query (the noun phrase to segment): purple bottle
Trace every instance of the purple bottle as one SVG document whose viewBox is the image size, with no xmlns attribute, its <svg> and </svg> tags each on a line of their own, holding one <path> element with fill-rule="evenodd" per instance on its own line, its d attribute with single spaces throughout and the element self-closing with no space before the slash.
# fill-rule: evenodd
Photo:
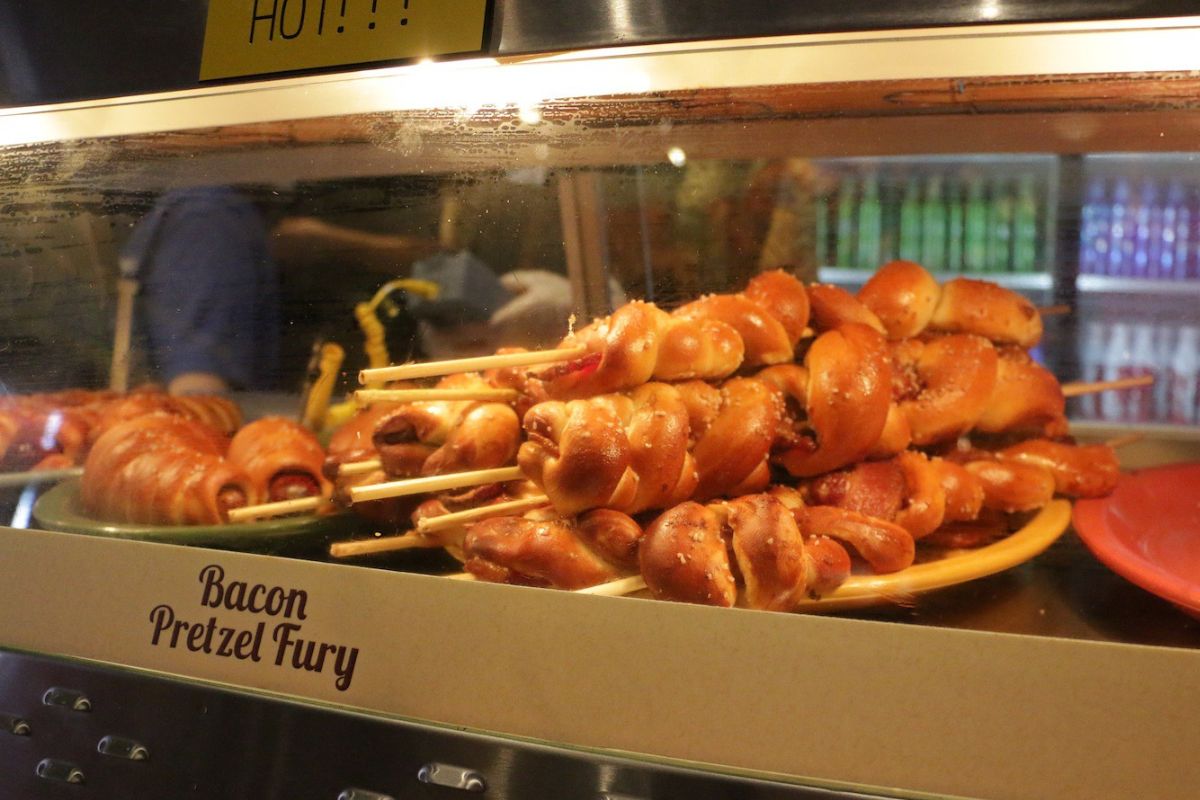
<svg viewBox="0 0 1200 800">
<path fill-rule="evenodd" d="M 1132 193 L 1128 179 L 1121 178 L 1115 181 L 1111 209 L 1111 222 L 1109 232 L 1109 242 L 1108 263 L 1106 273 L 1111 276 L 1127 276 L 1131 274 L 1134 248 L 1134 233 L 1136 225 L 1135 210 L 1132 205 Z"/>
<path fill-rule="evenodd" d="M 1195 187 L 1190 187 L 1186 192 L 1186 203 L 1182 206 L 1177 223 L 1177 243 L 1176 247 L 1177 257 L 1177 274 L 1186 279 L 1200 279 L 1200 259 L 1197 252 L 1200 247 L 1200 205 Z"/>
<path fill-rule="evenodd" d="M 1158 200 L 1158 192 L 1154 181 L 1147 178 L 1142 184 L 1138 203 L 1134 210 L 1135 225 L 1134 230 L 1134 246 L 1131 276 L 1137 278 L 1160 278 L 1160 261 L 1162 249 L 1162 208 Z"/>
<path fill-rule="evenodd" d="M 1186 197 L 1181 183 L 1177 180 L 1172 180 L 1168 185 L 1165 201 L 1162 207 L 1162 223 L 1161 246 L 1159 251 L 1157 277 L 1164 279 L 1176 279 L 1184 277 L 1182 272 L 1186 265 L 1187 222 L 1190 218 L 1186 206 Z M 1179 224 L 1184 221 L 1182 229 Z"/>
<path fill-rule="evenodd" d="M 1094 178 L 1089 182 L 1081 215 L 1080 236 L 1080 274 L 1105 274 L 1107 270 L 1111 209 L 1106 193 L 1105 181 L 1100 178 Z"/>
</svg>

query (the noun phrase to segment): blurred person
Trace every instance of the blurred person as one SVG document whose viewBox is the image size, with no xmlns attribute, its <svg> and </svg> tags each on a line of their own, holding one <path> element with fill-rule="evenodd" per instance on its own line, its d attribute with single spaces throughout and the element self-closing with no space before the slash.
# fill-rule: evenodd
<svg viewBox="0 0 1200 800">
<path fill-rule="evenodd" d="M 455 220 L 456 236 L 428 237 L 380 234 L 335 225 L 313 217 L 291 215 L 286 199 L 272 203 L 253 198 L 252 192 L 222 185 L 168 191 L 137 226 L 122 252 L 123 271 L 135 274 L 141 285 L 135 317 L 148 371 L 172 393 L 190 394 L 279 389 L 303 365 L 279 363 L 282 334 L 301 335 L 281 309 L 281 290 L 286 274 L 318 271 L 305 279 L 312 286 L 303 294 L 322 293 L 301 304 L 307 317 L 344 313 L 349 331 L 353 302 L 335 302 L 346 291 L 381 283 L 380 278 L 411 277 L 431 281 L 440 288 L 437 300 L 408 297 L 406 310 L 417 330 L 415 349 L 428 358 L 455 358 L 490 353 L 503 346 L 552 347 L 566 332 L 575 304 L 568 278 L 545 269 L 517 270 L 501 275 L 462 245 L 463 220 Z M 614 306 L 625 301 L 620 289 L 611 279 L 608 287 Z"/>
<path fill-rule="evenodd" d="M 140 285 L 133 325 L 143 345 L 146 369 L 173 394 L 218 393 L 234 389 L 272 389 L 280 338 L 279 274 L 269 247 L 267 220 L 259 207 L 240 191 L 223 185 L 172 190 L 161 197 L 147 216 L 137 224 L 121 253 L 122 275 L 136 279 Z"/>
</svg>

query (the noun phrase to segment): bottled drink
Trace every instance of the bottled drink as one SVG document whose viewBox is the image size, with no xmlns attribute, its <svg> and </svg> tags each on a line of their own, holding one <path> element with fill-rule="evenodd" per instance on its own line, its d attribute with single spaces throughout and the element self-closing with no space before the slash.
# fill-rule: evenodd
<svg viewBox="0 0 1200 800">
<path fill-rule="evenodd" d="M 1028 174 L 1020 177 L 1013 214 L 1012 269 L 1016 272 L 1034 272 L 1037 268 L 1037 204 L 1033 176 Z"/>
<path fill-rule="evenodd" d="M 964 270 L 963 260 L 964 256 L 963 249 L 964 244 L 963 237 L 964 212 L 959 182 L 952 181 L 948 187 L 947 200 L 947 267 L 949 271 L 960 272 Z"/>
<path fill-rule="evenodd" d="M 1079 354 L 1081 380 L 1088 382 L 1098 382 L 1106 379 L 1106 357 L 1105 336 L 1107 332 L 1107 326 L 1104 322 L 1093 321 L 1086 323 Z M 1079 397 L 1079 410 L 1086 419 L 1098 419 L 1102 418 L 1101 407 L 1102 393 L 1090 393 Z"/>
<path fill-rule="evenodd" d="M 938 272 L 946 269 L 947 225 L 947 210 L 942 187 L 942 177 L 938 175 L 931 175 L 926 184 L 925 196 L 921 208 L 921 254 L 920 263 L 928 270 Z"/>
<path fill-rule="evenodd" d="M 1118 378 L 1154 377 L 1156 372 L 1156 351 L 1154 339 L 1154 327 L 1146 322 L 1134 325 L 1133 331 L 1132 351 L 1126 365 L 1118 371 Z M 1121 393 L 1126 395 L 1126 421 L 1145 423 L 1151 421 L 1154 415 L 1154 392 L 1152 384 L 1125 390 Z"/>
<path fill-rule="evenodd" d="M 1176 228 L 1177 232 L 1176 242 L 1177 266 L 1177 273 L 1188 279 L 1200 278 L 1200 218 L 1200 205 L 1197 201 L 1197 193 L 1193 186 L 1186 191 L 1186 201 L 1180 210 Z"/>
<path fill-rule="evenodd" d="M 1111 216 L 1111 207 L 1108 201 L 1105 182 L 1099 178 L 1094 178 L 1089 182 L 1081 217 L 1081 256 L 1080 273 L 1085 274 L 1107 274 Z"/>
<path fill-rule="evenodd" d="M 1164 279 L 1176 279 L 1182 277 L 1181 271 L 1186 263 L 1186 248 L 1187 234 L 1186 225 L 1181 232 L 1179 226 L 1181 211 L 1185 220 L 1188 216 L 1185 204 L 1185 197 L 1182 185 L 1177 179 L 1169 183 L 1162 211 L 1161 224 L 1162 228 L 1161 245 L 1158 256 L 1157 276 Z M 1179 252 L 1179 237 L 1182 232 L 1184 246 L 1184 253 Z M 1178 260 L 1182 254 L 1183 260 Z"/>
<path fill-rule="evenodd" d="M 1155 339 L 1155 382 L 1152 388 L 1154 399 L 1154 412 L 1153 417 L 1155 421 L 1168 421 L 1170 416 L 1170 373 L 1175 344 L 1173 340 L 1176 330 L 1175 324 L 1160 324 L 1156 326 Z"/>
<path fill-rule="evenodd" d="M 858 241 L 857 266 L 862 269 L 876 270 L 882 263 L 882 209 L 879 190 L 879 180 L 877 174 L 872 174 L 864 180 L 862 197 L 858 209 Z"/>
<path fill-rule="evenodd" d="M 986 267 L 988 271 L 1004 272 L 1009 270 L 1011 266 L 1014 205 L 1013 199 L 1005 182 L 997 179 L 993 184 L 991 201 L 989 205 Z"/>
<path fill-rule="evenodd" d="M 987 261 L 987 224 L 988 212 L 982 180 L 977 176 L 972 176 L 967 183 L 967 197 L 964 213 L 964 266 L 967 272 L 984 272 Z"/>
<path fill-rule="evenodd" d="M 882 212 L 882 234 L 881 259 L 883 263 L 899 258 L 899 218 L 902 189 L 894 180 L 881 181 L 880 189 Z"/>
<path fill-rule="evenodd" d="M 1135 224 L 1130 185 L 1127 179 L 1117 179 L 1114 185 L 1109 232 L 1109 245 L 1107 274 L 1111 276 L 1128 276 L 1131 271 L 1132 256 L 1134 247 L 1133 234 Z"/>
<path fill-rule="evenodd" d="M 1138 278 L 1156 278 L 1160 276 L 1160 262 L 1162 247 L 1162 210 L 1158 202 L 1157 189 L 1153 180 L 1145 179 L 1142 184 L 1137 204 L 1133 211 L 1134 223 L 1132 265 L 1131 276 Z"/>
<path fill-rule="evenodd" d="M 835 252 L 837 267 L 852 267 L 855 262 L 855 217 L 856 201 L 855 182 L 853 176 L 847 175 L 842 178 L 838 194 L 836 247 Z"/>
<path fill-rule="evenodd" d="M 1181 328 L 1170 366 L 1168 383 L 1170 404 L 1169 421 L 1178 424 L 1191 424 L 1197 421 L 1198 382 L 1200 384 L 1200 327 L 1188 325 Z"/>
<path fill-rule="evenodd" d="M 899 226 L 900 230 L 899 243 L 899 257 L 906 260 L 919 261 L 921 257 L 921 207 L 919 189 L 917 178 L 913 177 L 907 181 L 900 207 Z"/>
<path fill-rule="evenodd" d="M 830 227 L 829 222 L 830 206 L 828 193 L 823 192 L 814 196 L 813 200 L 814 214 L 814 234 L 815 262 L 817 267 L 829 265 L 830 247 Z"/>
<path fill-rule="evenodd" d="M 1127 375 L 1131 364 L 1131 332 L 1128 323 L 1119 322 L 1112 325 L 1104 362 L 1104 380 L 1115 380 Z M 1106 421 L 1121 421 L 1127 419 L 1126 391 L 1109 391 L 1101 393 L 1101 418 Z"/>
</svg>

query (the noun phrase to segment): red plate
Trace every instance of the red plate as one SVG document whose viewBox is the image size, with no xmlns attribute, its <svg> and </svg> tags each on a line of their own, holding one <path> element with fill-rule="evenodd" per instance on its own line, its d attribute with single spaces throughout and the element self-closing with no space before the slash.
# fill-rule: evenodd
<svg viewBox="0 0 1200 800">
<path fill-rule="evenodd" d="M 1112 570 L 1141 587 L 1175 604 L 1190 614 L 1200 618 L 1200 464 L 1178 464 L 1142 470 L 1122 476 L 1113 494 L 1106 498 L 1080 501 L 1075 504 L 1073 518 L 1075 529 L 1092 552 Z"/>
</svg>

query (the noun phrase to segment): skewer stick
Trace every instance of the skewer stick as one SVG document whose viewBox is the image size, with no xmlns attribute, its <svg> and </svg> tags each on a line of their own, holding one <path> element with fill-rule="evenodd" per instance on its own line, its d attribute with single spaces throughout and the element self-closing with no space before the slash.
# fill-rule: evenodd
<svg viewBox="0 0 1200 800">
<path fill-rule="evenodd" d="M 468 522 L 495 516 L 522 512 L 548 504 L 550 499 L 542 494 L 530 497 L 498 503 L 421 519 L 417 525 L 417 532 L 424 534 L 440 531 Z"/>
<path fill-rule="evenodd" d="M 379 381 L 406 380 L 498 368 L 524 366 L 565 361 L 581 357 L 589 352 L 586 345 L 575 346 L 556 349 L 417 363 L 362 370 L 359 374 L 360 384 Z"/>
<path fill-rule="evenodd" d="M 523 479 L 524 475 L 519 467 L 505 467 L 443 475 L 401 480 L 370 485 L 350 487 L 350 502 L 354 503 L 449 490 L 493 483 L 498 483 Z"/>
<path fill-rule="evenodd" d="M 1104 391 L 1134 388 L 1152 385 L 1154 381 L 1154 377 L 1150 375 L 1143 375 L 1134 377 L 1107 381 L 1089 382 L 1076 382 L 1061 385 L 1064 397 L 1072 397 Z"/>
<path fill-rule="evenodd" d="M 324 501 L 319 495 L 263 504 L 242 507 L 229 510 L 227 514 L 229 521 L 236 523 L 252 521 L 257 519 L 287 515 L 291 513 L 316 510 Z"/>
<path fill-rule="evenodd" d="M 436 539 L 424 537 L 411 532 L 400 535 L 388 536 L 378 536 L 374 538 L 337 542 L 330 545 L 329 552 L 330 556 L 336 558 L 343 558 L 385 552 L 391 552 L 410 549 L 436 548 L 442 546 Z"/>
<path fill-rule="evenodd" d="M 382 462 L 378 459 L 363 460 L 365 461 L 343 463 L 338 468 L 337 475 L 339 478 L 356 476 L 373 472 L 382 468 Z"/>
<path fill-rule="evenodd" d="M 1145 434 L 1139 433 L 1131 433 L 1121 436 L 1115 437 L 1104 442 L 1105 445 L 1115 450 L 1135 443 L 1143 439 Z"/>
<path fill-rule="evenodd" d="M 478 579 L 471 573 L 465 572 L 460 573 L 455 573 L 444 575 L 443 577 L 451 580 L 474 581 Z"/>
<path fill-rule="evenodd" d="M 461 400 L 490 401 L 511 402 L 519 398 L 519 393 L 516 389 L 479 387 L 468 389 L 441 389 L 437 388 L 421 389 L 367 389 L 359 390 L 354 393 L 354 398 L 357 405 L 364 406 L 379 402 L 453 401 Z"/>
<path fill-rule="evenodd" d="M 1040 307 L 1037 310 L 1041 317 L 1049 316 L 1066 315 L 1071 313 L 1073 308 L 1068 304 L 1057 304 L 1053 305 Z"/>
<path fill-rule="evenodd" d="M 642 575 L 634 575 L 574 591 L 578 594 L 587 594 L 603 596 L 621 596 L 630 594 L 648 588 Z"/>
<path fill-rule="evenodd" d="M 35 470 L 0 474 L 0 488 L 16 487 L 42 483 L 55 482 L 68 478 L 81 476 L 83 472 L 83 467 L 69 467 L 60 469 Z"/>
</svg>

